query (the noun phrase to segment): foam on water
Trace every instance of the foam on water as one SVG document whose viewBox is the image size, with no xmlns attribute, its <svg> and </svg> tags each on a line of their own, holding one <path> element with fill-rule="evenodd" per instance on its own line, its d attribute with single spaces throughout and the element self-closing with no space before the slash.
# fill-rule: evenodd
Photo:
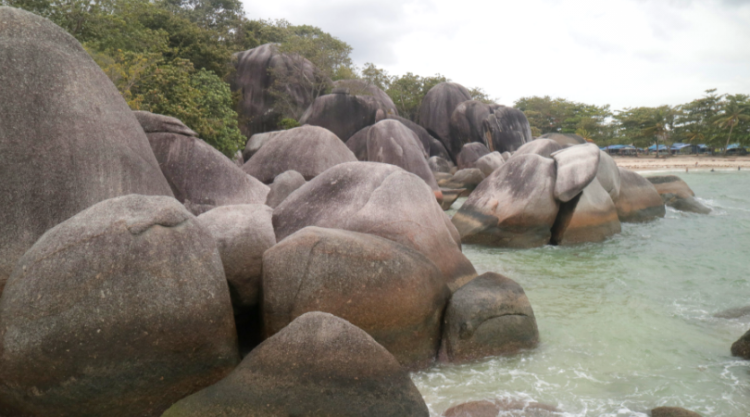
<svg viewBox="0 0 750 417">
<path fill-rule="evenodd" d="M 549 246 L 525 251 L 464 245 L 464 251 L 479 272 L 495 271 L 513 278 L 523 286 L 534 308 L 542 342 L 537 349 L 506 357 L 493 358 L 464 365 L 440 365 L 412 375 L 415 383 L 423 394 L 433 416 L 440 416 L 449 407 L 468 401 L 506 398 L 530 402 L 534 401 L 558 406 L 564 416 L 647 416 L 648 410 L 664 405 L 685 407 L 706 416 L 737 417 L 750 415 L 750 362 L 730 357 L 730 345 L 750 327 L 750 315 L 728 320 L 713 315 L 729 308 L 750 305 L 750 281 L 747 268 L 750 257 L 750 172 L 716 172 L 676 173 L 692 187 L 701 202 L 713 210 L 709 216 L 668 210 L 665 218 L 648 224 L 623 224 L 622 233 L 605 242 L 568 247 Z M 462 199 L 455 204 L 452 213 L 466 200 Z"/>
</svg>

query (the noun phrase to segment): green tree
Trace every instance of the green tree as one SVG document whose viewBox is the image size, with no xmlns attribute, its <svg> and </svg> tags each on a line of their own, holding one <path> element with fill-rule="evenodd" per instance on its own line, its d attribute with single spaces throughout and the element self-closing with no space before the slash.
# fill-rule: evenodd
<svg viewBox="0 0 750 417">
<path fill-rule="evenodd" d="M 409 72 L 401 76 L 393 77 L 389 86 L 386 92 L 395 104 L 400 116 L 416 122 L 418 117 L 419 108 L 424 97 L 430 89 L 440 83 L 450 81 L 446 77 L 439 74 L 431 77 L 423 77 Z"/>
<path fill-rule="evenodd" d="M 715 93 L 716 89 L 705 90 L 704 97 L 679 106 L 681 112 L 676 130 L 682 139 L 688 142 L 699 144 L 704 143 L 711 145 L 716 146 L 719 135 L 719 130 L 714 122 L 718 115 L 721 108 L 723 96 Z"/>
<path fill-rule="evenodd" d="M 524 112 L 532 128 L 532 133 L 536 136 L 547 133 L 574 133 L 579 130 L 584 130 L 589 134 L 591 139 L 601 144 L 608 144 L 614 137 L 615 128 L 610 122 L 613 115 L 608 105 L 600 106 L 574 102 L 559 98 L 553 99 L 549 96 L 540 97 L 533 96 L 531 97 L 523 97 L 515 102 L 515 107 Z"/>
<path fill-rule="evenodd" d="M 490 97 L 482 88 L 478 87 L 474 87 L 469 90 L 472 100 L 479 101 L 486 104 L 492 104 L 497 103 L 495 99 Z"/>
<path fill-rule="evenodd" d="M 714 123 L 719 127 L 724 129 L 729 128 L 726 142 L 724 146 L 723 154 L 726 155 L 727 149 L 731 141 L 733 131 L 738 124 L 750 122 L 750 96 L 742 94 L 736 94 L 734 95 L 727 95 L 721 114 L 716 119 Z"/>
</svg>

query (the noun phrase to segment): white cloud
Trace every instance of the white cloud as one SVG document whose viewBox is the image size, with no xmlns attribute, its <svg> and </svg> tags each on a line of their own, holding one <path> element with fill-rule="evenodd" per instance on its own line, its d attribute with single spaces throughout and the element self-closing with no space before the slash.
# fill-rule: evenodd
<svg viewBox="0 0 750 417">
<path fill-rule="evenodd" d="M 346 1 L 275 0 L 264 4 L 246 2 L 245 7 L 250 18 L 284 18 L 295 24 L 315 25 L 349 43 L 354 47 L 353 58 L 358 65 L 371 61 L 395 74 L 410 72 L 422 75 L 442 74 L 469 87 L 480 86 L 502 103 L 509 104 L 522 96 L 547 95 L 595 104 L 611 104 L 614 109 L 643 105 L 677 104 L 700 97 L 706 89 L 716 87 L 722 92 L 750 94 L 750 0 L 607 0 L 567 0 L 483 1 L 474 0 Z"/>
</svg>

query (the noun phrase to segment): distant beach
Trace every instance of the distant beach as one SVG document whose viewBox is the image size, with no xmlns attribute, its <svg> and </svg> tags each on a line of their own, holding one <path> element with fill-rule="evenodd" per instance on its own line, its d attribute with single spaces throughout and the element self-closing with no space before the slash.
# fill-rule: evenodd
<svg viewBox="0 0 750 417">
<path fill-rule="evenodd" d="M 750 170 L 750 155 L 746 156 L 735 156 L 723 157 L 719 155 L 684 155 L 655 158 L 653 155 L 645 156 L 636 157 L 612 156 L 618 166 L 636 171 L 667 170 L 690 170 L 697 169 L 701 170 L 712 169 L 736 169 L 739 167 L 743 170 L 747 169 Z"/>
</svg>

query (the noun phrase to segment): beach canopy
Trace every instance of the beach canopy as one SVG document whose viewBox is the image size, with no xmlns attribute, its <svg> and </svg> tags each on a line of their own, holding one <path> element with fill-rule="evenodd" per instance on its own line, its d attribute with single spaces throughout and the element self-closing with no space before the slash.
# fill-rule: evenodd
<svg viewBox="0 0 750 417">
<path fill-rule="evenodd" d="M 659 144 L 658 147 L 659 150 L 665 150 L 668 148 L 664 145 Z M 649 151 L 654 151 L 657 149 L 656 147 L 657 145 L 653 145 L 648 148 Z"/>
<path fill-rule="evenodd" d="M 733 144 L 729 144 L 731 145 L 727 146 L 727 150 L 734 149 L 743 148 L 739 143 L 735 143 Z"/>
<path fill-rule="evenodd" d="M 681 143 L 676 143 L 671 146 L 672 151 L 673 150 L 680 150 L 684 148 L 692 146 L 693 145 Z"/>
</svg>

